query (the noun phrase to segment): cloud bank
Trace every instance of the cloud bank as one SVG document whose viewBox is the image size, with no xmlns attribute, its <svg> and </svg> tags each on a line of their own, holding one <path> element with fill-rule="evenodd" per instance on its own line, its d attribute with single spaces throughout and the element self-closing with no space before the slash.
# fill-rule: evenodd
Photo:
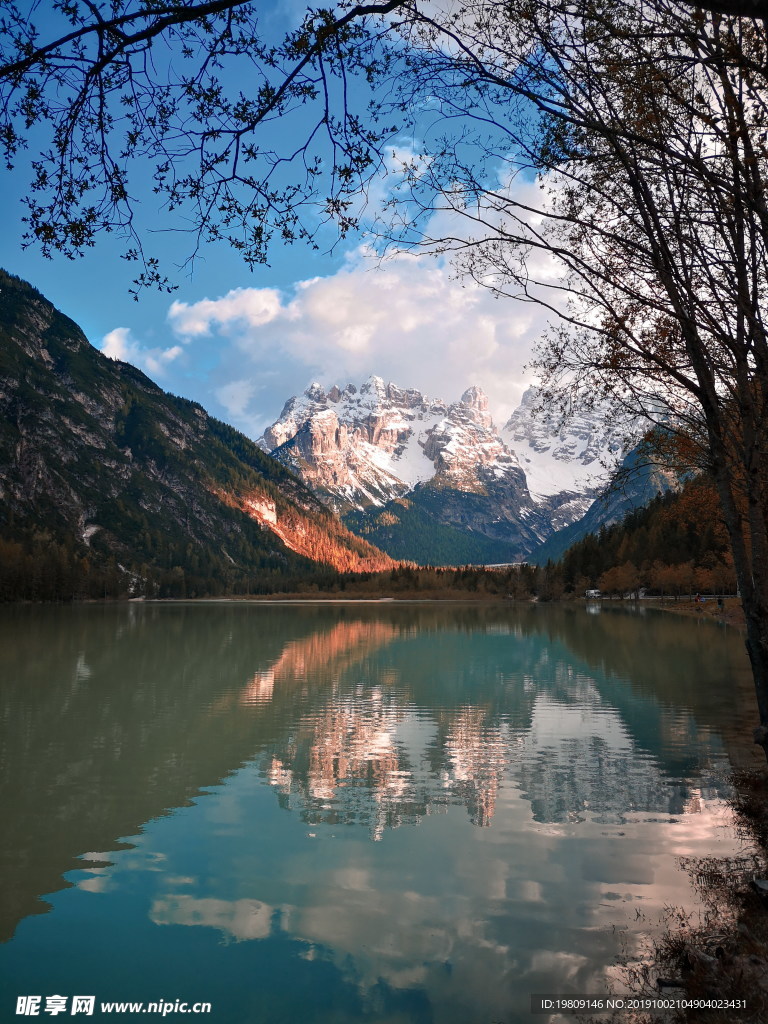
<svg viewBox="0 0 768 1024">
<path fill-rule="evenodd" d="M 533 305 L 494 298 L 488 290 L 458 280 L 441 260 L 401 252 L 381 265 L 365 247 L 352 252 L 337 273 L 298 282 L 289 293 L 270 288 L 237 288 L 220 297 L 192 303 L 173 302 L 168 313 L 169 325 L 179 341 L 192 346 L 213 338 L 218 347 L 219 362 L 212 381 L 212 393 L 232 423 L 255 437 L 278 415 L 285 400 L 315 379 L 326 385 L 358 382 L 373 372 L 404 387 L 415 387 L 432 397 L 456 400 L 470 384 L 479 384 L 488 393 L 494 415 L 500 423 L 516 407 L 527 384 L 522 371 L 545 325 L 545 313 Z"/>
</svg>

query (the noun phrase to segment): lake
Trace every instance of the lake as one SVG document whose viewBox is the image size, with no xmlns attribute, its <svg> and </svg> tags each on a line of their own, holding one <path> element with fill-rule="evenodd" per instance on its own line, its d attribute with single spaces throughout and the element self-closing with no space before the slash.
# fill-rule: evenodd
<svg viewBox="0 0 768 1024">
<path fill-rule="evenodd" d="M 202 603 L 0 608 L 3 836 L 0 964 L 3 1020 L 16 1019 L 17 998 L 46 1019 L 46 998 L 63 996 L 69 1020 L 75 996 L 95 996 L 93 1019 L 131 1019 L 136 1013 L 100 1013 L 101 1001 L 211 1003 L 212 1011 L 195 1018 L 222 1024 L 484 1024 L 529 1021 L 531 993 L 600 994 L 617 976 L 613 961 L 622 951 L 636 954 L 668 905 L 697 906 L 679 857 L 740 852 L 724 801 L 731 762 L 749 758 L 754 699 L 740 633 L 663 613 L 594 606 L 419 604 L 264 604 Z"/>
</svg>

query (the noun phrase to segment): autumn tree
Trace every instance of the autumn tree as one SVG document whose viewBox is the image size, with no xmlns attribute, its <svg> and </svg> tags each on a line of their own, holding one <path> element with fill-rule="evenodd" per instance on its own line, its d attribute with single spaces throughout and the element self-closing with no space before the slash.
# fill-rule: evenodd
<svg viewBox="0 0 768 1024">
<path fill-rule="evenodd" d="M 747 621 L 747 645 L 755 681 L 761 723 L 754 737 L 768 751 L 768 350 L 765 323 L 768 241 L 768 37 L 763 23 L 692 10 L 671 0 L 642 4 L 543 2 L 510 8 L 470 2 L 438 25 L 416 31 L 413 80 L 447 111 L 472 113 L 487 135 L 443 137 L 437 152 L 422 160 L 409 180 L 429 245 L 453 252 L 477 281 L 507 295 L 542 303 L 553 311 L 553 326 L 541 349 L 538 364 L 551 400 L 592 402 L 607 399 L 662 426 L 673 422 L 698 448 L 698 461 L 712 473 L 723 513 Z M 539 189 L 531 189 L 525 175 L 535 170 Z"/>
</svg>

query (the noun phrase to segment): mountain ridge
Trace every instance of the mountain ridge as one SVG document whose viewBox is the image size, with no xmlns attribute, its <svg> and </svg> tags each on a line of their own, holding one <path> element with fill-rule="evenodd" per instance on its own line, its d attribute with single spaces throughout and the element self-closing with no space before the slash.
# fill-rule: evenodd
<svg viewBox="0 0 768 1024">
<path fill-rule="evenodd" d="M 70 565 L 111 565 L 110 573 L 132 578 L 134 590 L 151 577 L 160 591 L 178 592 L 173 579 L 194 578 L 196 590 L 209 578 L 220 588 L 269 589 L 283 578 L 309 576 L 326 567 L 350 572 L 389 568 L 393 560 L 347 531 L 300 481 L 235 429 L 209 415 L 199 404 L 168 394 L 134 366 L 106 357 L 92 346 L 78 326 L 29 284 L 0 270 L 0 517 L 4 541 L 20 543 L 26 552 L 34 536 L 65 552 Z"/>
<path fill-rule="evenodd" d="M 484 392 L 477 384 L 467 388 L 457 402 L 449 403 L 371 376 L 363 384 L 325 389 L 317 381 L 286 402 L 279 417 L 256 443 L 295 473 L 358 534 L 369 538 L 395 557 L 456 565 L 484 555 L 491 561 L 521 561 L 561 529 L 572 526 L 586 514 L 610 477 L 610 465 L 623 455 L 622 440 L 633 426 L 628 419 L 602 424 L 599 413 L 574 415 L 563 425 L 553 413 L 540 413 L 540 392 L 529 387 L 519 407 L 500 430 L 494 425 Z"/>
</svg>

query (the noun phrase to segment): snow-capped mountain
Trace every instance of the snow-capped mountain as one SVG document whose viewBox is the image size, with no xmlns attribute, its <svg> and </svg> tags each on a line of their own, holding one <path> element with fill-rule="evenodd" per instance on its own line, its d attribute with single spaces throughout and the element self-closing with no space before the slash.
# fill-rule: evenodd
<svg viewBox="0 0 768 1024">
<path fill-rule="evenodd" d="M 595 494 L 605 486 L 611 470 L 625 450 L 626 438 L 632 434 L 636 421 L 628 416 L 619 416 L 607 406 L 594 409 L 589 412 L 573 412 L 562 425 L 559 414 L 541 409 L 541 396 L 537 388 L 531 387 L 524 393 L 520 405 L 502 429 L 501 436 L 509 449 L 515 452 L 525 472 L 530 493 L 537 499 L 549 498 L 566 492 Z"/>
<path fill-rule="evenodd" d="M 497 430 L 488 409 L 488 400 L 479 387 L 469 387 L 455 404 L 431 399 L 414 389 L 404 389 L 373 375 L 358 388 L 352 384 L 327 390 L 315 383 L 287 402 L 278 420 L 258 440 L 261 447 L 294 471 L 355 530 L 396 556 L 435 561 L 519 560 L 556 531 L 580 519 L 609 478 L 609 467 L 620 455 L 626 424 L 607 427 L 598 414 L 575 416 L 562 428 L 554 415 L 535 413 L 540 395 L 531 387 L 502 431 Z"/>
<path fill-rule="evenodd" d="M 541 394 L 534 386 L 524 393 L 520 405 L 501 430 L 501 437 L 518 460 L 525 473 L 528 488 L 535 504 L 550 514 L 553 533 L 579 520 L 606 486 L 628 448 L 628 440 L 639 433 L 639 420 L 605 405 L 598 406 L 587 412 L 574 410 L 563 423 L 560 413 L 542 408 Z"/>
<path fill-rule="evenodd" d="M 524 477 L 518 463 L 498 435 L 488 411 L 488 400 L 480 388 L 471 387 L 451 406 L 440 399 L 433 400 L 412 389 L 404 390 L 373 375 L 359 389 L 350 383 L 341 391 L 336 385 L 327 392 L 315 382 L 302 395 L 288 400 L 278 420 L 264 434 L 257 444 L 294 470 L 339 513 L 381 505 L 410 491 L 418 484 L 435 480 L 445 487 L 467 492 L 483 492 L 489 481 L 509 478 L 519 490 L 525 491 Z"/>
</svg>

